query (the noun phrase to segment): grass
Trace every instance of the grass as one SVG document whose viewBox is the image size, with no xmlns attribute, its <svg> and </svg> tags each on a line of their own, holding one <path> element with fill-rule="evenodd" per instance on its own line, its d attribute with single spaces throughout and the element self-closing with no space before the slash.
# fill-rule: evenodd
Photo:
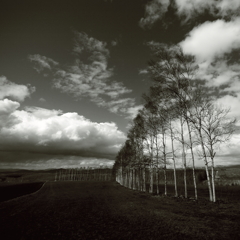
<svg viewBox="0 0 240 240">
<path fill-rule="evenodd" d="M 240 187 L 239 185 L 231 186 L 223 186 L 219 185 L 217 186 L 216 187 L 216 194 L 217 200 L 227 202 L 239 202 L 240 198 Z M 197 187 L 198 196 L 199 200 L 208 200 L 209 198 L 209 192 L 208 188 L 206 184 L 199 184 Z M 193 185 L 189 185 L 187 186 L 188 196 L 190 198 L 194 198 L 195 196 L 194 186 Z M 167 187 L 168 195 L 170 196 L 174 196 L 175 194 L 175 190 L 174 185 L 168 183 Z M 178 184 L 178 195 L 180 196 L 184 196 L 185 192 L 184 185 L 182 184 Z M 164 193 L 164 185 L 162 184 L 160 185 L 159 186 L 159 195 L 163 195 Z M 156 195 L 156 185 L 154 185 L 153 188 L 154 195 Z M 148 192 L 149 185 L 147 185 L 147 190 Z"/>
<path fill-rule="evenodd" d="M 83 240 L 88 239 L 126 239 L 130 240 L 155 239 L 240 239 L 239 227 L 240 221 L 240 204 L 221 202 L 214 204 L 204 199 L 198 202 L 185 199 L 170 197 L 156 196 L 128 189 L 114 182 L 94 182 L 60 181 L 58 182 L 47 182 L 42 189 L 33 195 L 28 195 L 9 201 L 0 203 L 0 235 L 2 239 L 79 239 Z"/>
</svg>

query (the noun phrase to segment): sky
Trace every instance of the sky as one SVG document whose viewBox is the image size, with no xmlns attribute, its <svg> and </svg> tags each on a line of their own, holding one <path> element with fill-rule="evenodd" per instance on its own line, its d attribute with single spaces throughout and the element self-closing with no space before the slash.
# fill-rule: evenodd
<svg viewBox="0 0 240 240">
<path fill-rule="evenodd" d="M 185 53 L 194 55 L 199 66 L 197 77 L 205 79 L 208 86 L 219 88 L 221 93 L 216 101 L 222 106 L 231 108 L 230 116 L 240 117 L 240 67 L 239 63 L 240 49 L 240 0 L 234 0 L 124 0 L 56 0 L 26 1 L 2 0 L 0 12 L 0 156 L 0 168 L 15 168 L 36 169 L 90 166 L 112 166 L 117 152 L 125 141 L 129 124 L 143 104 L 141 96 L 151 86 L 151 79 L 147 71 L 148 62 L 152 57 L 149 47 L 149 43 L 159 42 L 169 44 L 179 44 Z M 239 164 L 240 131 L 236 131 L 230 142 L 219 149 L 217 156 L 217 164 Z"/>
</svg>

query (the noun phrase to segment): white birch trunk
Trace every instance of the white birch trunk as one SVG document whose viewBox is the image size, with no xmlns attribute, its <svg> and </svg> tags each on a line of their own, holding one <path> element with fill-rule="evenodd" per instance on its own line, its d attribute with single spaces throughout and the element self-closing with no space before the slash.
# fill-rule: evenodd
<svg viewBox="0 0 240 240">
<path fill-rule="evenodd" d="M 195 198 L 196 200 L 198 199 L 197 188 L 196 178 L 195 169 L 195 159 L 193 151 L 193 145 L 191 131 L 189 123 L 188 119 L 187 121 L 186 119 L 187 123 L 188 131 L 190 143 L 190 147 L 192 159 L 192 164 L 193 176 L 194 190 L 195 194 Z"/>
</svg>

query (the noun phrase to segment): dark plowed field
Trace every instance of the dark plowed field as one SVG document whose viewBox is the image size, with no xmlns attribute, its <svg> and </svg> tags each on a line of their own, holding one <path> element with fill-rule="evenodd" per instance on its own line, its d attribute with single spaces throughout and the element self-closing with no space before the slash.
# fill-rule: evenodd
<svg viewBox="0 0 240 240">
<path fill-rule="evenodd" d="M 211 204 L 204 200 L 198 203 L 193 201 L 166 197 L 158 197 L 143 193 L 135 192 L 125 188 L 113 182 L 47 182 L 42 189 L 35 194 L 28 195 L 5 202 L 0 203 L 0 239 L 32 239 L 62 239 L 66 240 L 77 239 L 83 240 L 88 239 L 92 240 L 99 239 L 126 239 L 130 240 L 139 239 L 221 239 L 240 239 L 240 204 L 225 203 Z"/>
</svg>

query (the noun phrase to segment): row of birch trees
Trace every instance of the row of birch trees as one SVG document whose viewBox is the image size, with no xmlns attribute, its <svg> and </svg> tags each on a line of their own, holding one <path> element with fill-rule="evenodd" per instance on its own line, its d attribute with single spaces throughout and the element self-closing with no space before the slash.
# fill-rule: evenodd
<svg viewBox="0 0 240 240">
<path fill-rule="evenodd" d="M 206 86 L 204 79 L 198 79 L 197 76 L 198 67 L 193 57 L 184 54 L 179 46 L 168 46 L 163 44 L 155 43 L 150 46 L 154 54 L 154 59 L 149 62 L 148 72 L 150 73 L 153 83 L 148 92 L 143 95 L 144 106 L 133 120 L 132 125 L 128 132 L 127 140 L 118 153 L 114 167 L 114 170 L 117 174 L 117 180 L 123 184 L 144 191 L 146 190 L 146 169 L 149 176 L 149 192 L 153 192 L 153 177 L 158 182 L 159 174 L 153 174 L 161 169 L 163 172 L 165 189 L 164 194 L 167 195 L 167 168 L 170 164 L 173 170 L 175 191 L 175 196 L 178 196 L 177 172 L 179 159 L 181 159 L 181 164 L 183 169 L 184 187 L 184 197 L 188 198 L 187 187 L 187 176 L 188 160 L 187 156 L 190 156 L 190 162 L 195 195 L 195 199 L 198 198 L 195 161 L 198 160 L 203 161 L 205 168 L 207 185 L 209 190 L 209 200 L 215 202 L 216 200 L 215 183 L 215 166 L 214 162 L 217 150 L 221 144 L 229 140 L 234 131 L 236 119 L 228 117 L 229 109 L 226 109 L 216 104 L 216 97 L 218 89 L 212 89 Z M 128 180 L 124 180 L 123 176 L 127 177 Z M 159 193 L 158 184 L 157 185 L 157 193 Z"/>
<path fill-rule="evenodd" d="M 112 179 L 112 169 L 106 168 L 95 168 L 97 169 L 91 168 L 71 168 L 67 169 L 60 169 L 56 171 L 55 176 L 55 181 L 111 181 Z"/>
</svg>

